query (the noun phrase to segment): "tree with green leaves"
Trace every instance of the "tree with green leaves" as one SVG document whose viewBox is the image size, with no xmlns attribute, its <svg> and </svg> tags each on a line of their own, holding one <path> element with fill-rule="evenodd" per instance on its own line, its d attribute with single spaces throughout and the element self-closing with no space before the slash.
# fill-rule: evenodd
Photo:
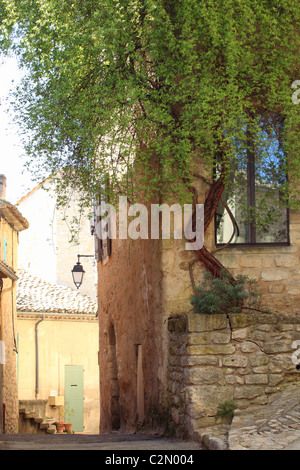
<svg viewBox="0 0 300 470">
<path fill-rule="evenodd" d="M 17 91 L 15 104 L 20 123 L 28 137 L 26 144 L 29 166 L 39 179 L 59 171 L 64 184 L 75 187 L 90 200 L 105 186 L 110 200 L 122 193 L 134 202 L 142 193 L 144 198 L 197 203 L 198 195 L 193 181 L 198 177 L 207 182 L 209 188 L 205 203 L 205 229 L 210 225 L 220 204 L 230 213 L 229 201 L 241 194 L 251 163 L 255 162 L 255 181 L 264 187 L 275 188 L 280 192 L 280 204 L 298 208 L 298 181 L 300 173 L 299 107 L 291 101 L 293 81 L 300 78 L 300 13 L 298 1 L 291 0 L 0 0 L 2 51 L 14 50 L 27 73 Z M 259 228 L 272 223 L 271 191 L 267 191 L 256 201 L 238 199 L 246 218 Z M 197 254 L 214 275 L 219 275 L 223 267 L 205 247 Z"/>
</svg>

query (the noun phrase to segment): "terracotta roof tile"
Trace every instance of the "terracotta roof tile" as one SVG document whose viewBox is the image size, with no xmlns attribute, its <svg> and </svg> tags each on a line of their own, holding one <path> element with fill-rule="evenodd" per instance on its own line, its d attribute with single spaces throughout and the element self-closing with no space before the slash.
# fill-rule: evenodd
<svg viewBox="0 0 300 470">
<path fill-rule="evenodd" d="M 80 314 L 90 314 L 95 315 L 97 312 L 97 300 L 92 299 L 77 292 L 66 286 L 48 282 L 37 277 L 31 275 L 24 270 L 18 270 L 19 279 L 17 285 L 17 312 L 38 312 Z"/>
</svg>

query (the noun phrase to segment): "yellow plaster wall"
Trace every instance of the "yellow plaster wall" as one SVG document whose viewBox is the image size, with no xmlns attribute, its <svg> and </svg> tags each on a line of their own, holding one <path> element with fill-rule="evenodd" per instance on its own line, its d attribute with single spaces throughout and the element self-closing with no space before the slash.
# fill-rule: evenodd
<svg viewBox="0 0 300 470">
<path fill-rule="evenodd" d="M 38 327 L 39 335 L 39 392 L 38 399 L 48 399 L 51 390 L 56 390 L 58 395 L 64 395 L 64 383 L 65 365 L 83 365 L 84 373 L 83 377 L 84 383 L 84 432 L 99 433 L 99 420 L 100 414 L 99 387 L 98 345 L 99 339 L 97 319 L 93 320 L 70 320 L 46 318 Z M 19 398 L 25 400 L 35 398 L 35 324 L 42 316 L 32 319 L 26 318 L 20 314 L 18 318 L 19 346 L 19 376 L 18 380 Z M 47 405 L 46 416 L 53 416 L 55 410 Z"/>
</svg>

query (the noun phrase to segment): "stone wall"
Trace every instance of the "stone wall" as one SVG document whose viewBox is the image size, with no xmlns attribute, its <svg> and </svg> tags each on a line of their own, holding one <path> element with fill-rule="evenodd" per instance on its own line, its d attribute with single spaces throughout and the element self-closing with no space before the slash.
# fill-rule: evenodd
<svg viewBox="0 0 300 470">
<path fill-rule="evenodd" d="M 178 435 L 191 437 L 195 431 L 201 428 L 214 425 L 219 404 L 229 401 L 237 404 L 240 409 L 246 408 L 252 404 L 266 404 L 271 402 L 277 391 L 291 381 L 298 379 L 300 372 L 292 358 L 293 352 L 296 357 L 299 346 L 292 343 L 300 338 L 300 316 L 295 316 L 272 314 L 253 314 L 244 313 L 227 315 L 191 314 L 168 318 L 169 338 L 169 363 L 168 386 L 172 419 L 175 423 Z"/>
</svg>

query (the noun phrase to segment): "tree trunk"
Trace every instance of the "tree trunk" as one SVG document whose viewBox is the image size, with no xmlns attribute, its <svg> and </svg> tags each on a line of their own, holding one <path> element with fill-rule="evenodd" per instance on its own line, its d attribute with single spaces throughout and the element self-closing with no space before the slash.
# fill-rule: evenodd
<svg viewBox="0 0 300 470">
<path fill-rule="evenodd" d="M 221 197 L 224 190 L 224 185 L 223 178 L 221 177 L 214 182 L 211 186 L 208 194 L 205 201 L 204 206 L 204 234 L 214 218 L 215 214 L 217 208 Z M 199 258 L 203 263 L 208 271 L 211 273 L 213 277 L 222 277 L 222 272 L 226 272 L 230 279 L 234 282 L 234 279 L 225 267 L 216 259 L 214 255 L 209 252 L 207 248 L 203 244 L 203 247 L 199 250 L 195 250 Z M 193 216 L 195 219 L 195 210 Z M 194 201 L 195 203 L 195 196 Z"/>
</svg>

